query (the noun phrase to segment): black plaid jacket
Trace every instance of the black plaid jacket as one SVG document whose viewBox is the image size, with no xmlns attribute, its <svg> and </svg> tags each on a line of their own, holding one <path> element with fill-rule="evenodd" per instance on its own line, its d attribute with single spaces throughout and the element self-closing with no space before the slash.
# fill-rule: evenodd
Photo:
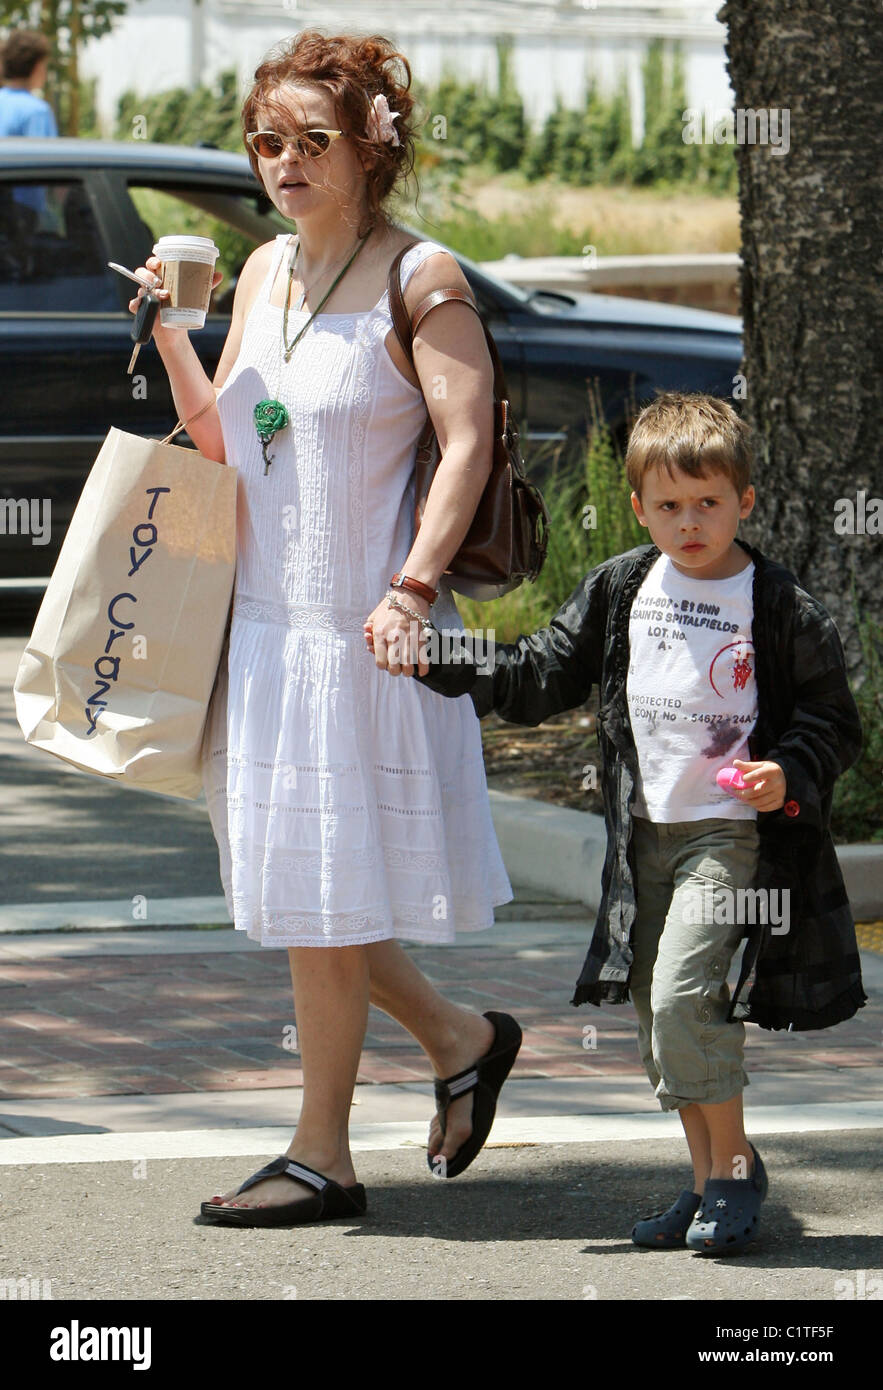
<svg viewBox="0 0 883 1390">
<path fill-rule="evenodd" d="M 759 714 L 749 745 L 751 759 L 779 762 L 786 776 L 785 807 L 757 815 L 760 849 L 755 888 L 789 890 L 790 930 L 774 935 L 768 925 L 750 926 L 728 1018 L 749 1020 L 769 1029 L 819 1029 L 849 1018 L 865 1003 L 854 924 L 829 828 L 833 783 L 861 753 L 862 733 L 857 708 L 849 690 L 840 638 L 829 614 L 784 567 L 739 540 L 755 563 L 752 629 Z M 506 721 L 533 727 L 552 715 L 583 704 L 596 683 L 601 691 L 598 723 L 603 801 L 608 840 L 598 918 L 571 1003 L 625 1003 L 633 957 L 629 939 L 636 911 L 630 828 L 638 761 L 626 703 L 630 608 L 643 580 L 661 552 L 646 544 L 593 568 L 542 630 L 495 649 L 493 669 L 484 674 L 470 661 L 432 665 L 427 676 L 413 678 L 450 697 L 469 693 L 480 718 L 493 709 Z"/>
</svg>

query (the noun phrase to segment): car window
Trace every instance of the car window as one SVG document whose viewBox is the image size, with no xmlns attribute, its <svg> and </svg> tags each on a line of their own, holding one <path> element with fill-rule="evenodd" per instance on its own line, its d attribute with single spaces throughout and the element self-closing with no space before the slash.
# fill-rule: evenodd
<svg viewBox="0 0 883 1390">
<path fill-rule="evenodd" d="M 96 312 L 119 311 L 119 293 L 112 273 L 107 268 L 102 241 L 85 187 L 81 182 L 26 181 L 0 183 L 0 312 Z"/>
<path fill-rule="evenodd" d="M 130 182 L 129 191 L 144 228 L 144 256 L 149 255 L 155 242 L 160 236 L 178 234 L 210 237 L 219 248 L 220 255 L 216 267 L 225 276 L 212 299 L 210 313 L 227 314 L 231 312 L 235 281 L 244 263 L 257 246 L 272 239 L 280 232 L 290 232 L 291 228 L 261 192 L 239 194 L 200 186 L 183 187 Z"/>
</svg>

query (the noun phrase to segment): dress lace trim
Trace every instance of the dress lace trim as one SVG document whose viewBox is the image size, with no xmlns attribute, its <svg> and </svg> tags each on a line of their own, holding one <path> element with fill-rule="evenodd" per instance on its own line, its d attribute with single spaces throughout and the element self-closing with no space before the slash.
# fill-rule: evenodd
<svg viewBox="0 0 883 1390">
<path fill-rule="evenodd" d="M 276 940 L 283 946 L 365 945 L 393 938 L 397 926 L 407 929 L 406 935 L 426 945 L 450 943 L 450 928 L 432 929 L 426 926 L 427 908 L 425 903 L 398 903 L 392 920 L 380 909 L 333 915 L 320 913 L 250 912 L 247 900 L 232 899 L 237 930 L 246 930 L 250 938 L 256 940 Z M 456 913 L 456 927 L 458 931 L 482 930 L 494 925 L 493 907 L 510 899 L 497 893 L 492 904 L 484 913 L 470 915 L 466 910 Z"/>
<path fill-rule="evenodd" d="M 362 633 L 366 615 L 365 611 L 324 604 L 283 603 L 260 599 L 238 592 L 234 600 L 234 616 L 252 621 L 282 625 L 303 630 L 342 631 Z"/>
</svg>

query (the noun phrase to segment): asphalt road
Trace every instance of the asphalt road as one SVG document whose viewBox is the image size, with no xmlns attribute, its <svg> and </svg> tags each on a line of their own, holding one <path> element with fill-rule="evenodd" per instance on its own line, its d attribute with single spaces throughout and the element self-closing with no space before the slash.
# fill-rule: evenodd
<svg viewBox="0 0 883 1390">
<path fill-rule="evenodd" d="M 367 1218 L 295 1229 L 249 1230 L 194 1224 L 200 1201 L 241 1181 L 267 1161 L 263 1158 L 149 1160 L 141 1178 L 133 1164 L 117 1162 L 7 1167 L 0 1170 L 3 1278 L 49 1279 L 55 1300 L 544 1300 L 604 1301 L 617 1300 L 825 1300 L 832 1315 L 842 1299 L 878 1299 L 883 1292 L 883 1195 L 879 1181 L 879 1130 L 765 1136 L 760 1146 L 771 1182 L 756 1246 L 736 1257 L 709 1259 L 684 1251 L 649 1251 L 636 1248 L 628 1238 L 634 1219 L 668 1204 L 687 1181 L 682 1140 L 490 1147 L 460 1179 L 446 1184 L 431 1178 L 421 1147 L 359 1153 L 356 1168 L 370 1198 Z"/>
</svg>

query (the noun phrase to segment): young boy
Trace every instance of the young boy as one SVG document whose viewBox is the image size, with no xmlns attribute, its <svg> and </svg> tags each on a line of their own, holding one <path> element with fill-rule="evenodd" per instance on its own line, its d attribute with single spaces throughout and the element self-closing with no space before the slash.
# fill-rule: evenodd
<svg viewBox="0 0 883 1390">
<path fill-rule="evenodd" d="M 494 709 L 508 722 L 531 725 L 585 702 L 596 683 L 601 691 L 598 724 L 607 845 L 598 918 L 572 1004 L 634 1002 L 641 1057 L 662 1108 L 680 1113 L 692 1160 L 694 1184 L 666 1210 L 636 1223 L 634 1243 L 659 1248 L 686 1246 L 703 1255 L 735 1253 L 755 1237 L 768 1182 L 760 1157 L 743 1132 L 743 1018 L 767 1028 L 821 1029 L 852 1016 L 865 1001 L 854 927 L 829 828 L 833 784 L 861 751 L 861 725 L 848 686 L 841 643 L 831 617 L 786 569 L 735 537 L 754 504 L 749 430 L 729 404 L 712 397 L 667 392 L 640 412 L 625 455 L 633 509 L 654 542 L 610 559 L 589 572 L 543 630 L 496 649 L 492 666 L 437 663 L 420 679 L 444 695 L 470 694 L 479 718 Z M 733 954 L 748 936 L 733 1001 L 725 981 Z M 715 775 L 730 765 L 743 773 L 744 790 L 723 790 Z"/>
</svg>

